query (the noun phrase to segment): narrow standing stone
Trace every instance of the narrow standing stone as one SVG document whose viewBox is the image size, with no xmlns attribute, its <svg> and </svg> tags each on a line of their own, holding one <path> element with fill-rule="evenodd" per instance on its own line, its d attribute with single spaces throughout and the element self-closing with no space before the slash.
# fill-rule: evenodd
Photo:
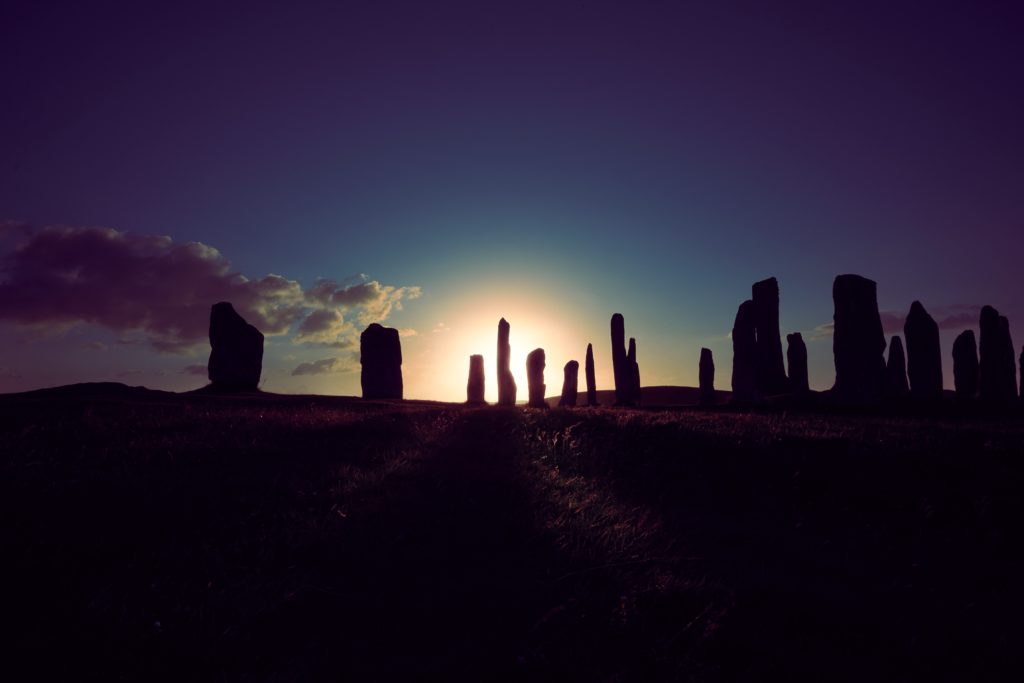
<svg viewBox="0 0 1024 683">
<path fill-rule="evenodd" d="M 632 336 L 629 340 L 629 349 L 627 355 L 627 363 L 630 370 L 630 385 L 631 405 L 639 405 L 641 401 L 640 375 L 637 360 L 636 341 Z"/>
<path fill-rule="evenodd" d="M 484 360 L 482 355 L 470 355 L 469 376 L 467 386 L 467 402 L 471 404 L 481 404 L 485 403 L 485 383 Z"/>
<path fill-rule="evenodd" d="M 632 368 L 628 364 L 625 343 L 624 318 L 620 313 L 614 313 L 611 319 L 611 337 L 613 370 L 616 399 L 616 405 L 630 405 L 632 401 L 630 387 L 632 383 Z"/>
<path fill-rule="evenodd" d="M 991 306 L 984 306 L 981 311 L 980 319 L 979 362 L 979 395 L 982 400 L 992 403 L 1002 403 L 1014 399 L 1017 394 L 1017 381 L 1013 346 L 1009 331 L 1008 319 Z"/>
<path fill-rule="evenodd" d="M 889 398 L 901 398 L 907 395 L 910 390 L 907 377 L 906 366 L 906 359 L 902 339 L 898 336 L 893 336 L 890 343 L 885 376 L 885 396 Z"/>
<path fill-rule="evenodd" d="M 560 400 L 558 405 L 566 407 L 575 407 L 577 403 L 578 393 L 578 376 L 579 364 L 576 360 L 571 360 L 564 365 L 564 378 Z"/>
<path fill-rule="evenodd" d="M 927 312 L 919 301 L 914 301 L 905 320 L 904 333 L 906 344 L 907 368 L 910 390 L 914 397 L 931 400 L 941 399 L 943 393 L 943 379 L 939 331 L 937 323 Z"/>
<path fill-rule="evenodd" d="M 977 397 L 979 378 L 979 364 L 976 340 L 973 330 L 966 330 L 956 337 L 952 349 L 955 393 L 959 400 L 971 400 Z"/>
<path fill-rule="evenodd" d="M 516 402 L 517 387 L 510 368 L 510 345 L 509 341 L 510 325 L 505 319 L 501 317 L 498 327 L 497 356 L 498 398 L 498 405 L 507 406 L 514 406 Z"/>
<path fill-rule="evenodd" d="M 701 348 L 699 362 L 699 380 L 700 402 L 703 405 L 710 405 L 715 403 L 714 375 L 715 373 L 712 351 L 707 348 Z"/>
<path fill-rule="evenodd" d="M 588 343 L 585 362 L 585 372 L 587 387 L 587 406 L 598 406 L 596 391 L 596 381 L 595 368 L 592 345 Z"/>
<path fill-rule="evenodd" d="M 777 280 L 773 277 L 755 283 L 752 287 L 753 316 L 756 333 L 755 356 L 755 374 L 758 391 L 762 396 L 782 394 L 788 392 L 788 383 L 783 362 L 779 317 L 779 290 Z"/>
<path fill-rule="evenodd" d="M 759 398 L 756 386 L 755 366 L 756 348 L 756 336 L 754 320 L 753 302 L 747 299 L 738 308 L 732 331 L 732 339 L 734 352 L 731 384 L 733 402 L 742 403 L 756 402 Z"/>
<path fill-rule="evenodd" d="M 528 406 L 538 408 L 547 408 L 548 406 L 545 400 L 545 393 L 546 387 L 544 383 L 545 353 L 542 348 L 537 348 L 529 353 L 526 360 L 528 385 Z"/>
<path fill-rule="evenodd" d="M 807 349 L 801 333 L 797 332 L 787 335 L 787 360 L 789 373 L 788 378 L 790 390 L 794 395 L 804 395 L 809 393 Z"/>
</svg>

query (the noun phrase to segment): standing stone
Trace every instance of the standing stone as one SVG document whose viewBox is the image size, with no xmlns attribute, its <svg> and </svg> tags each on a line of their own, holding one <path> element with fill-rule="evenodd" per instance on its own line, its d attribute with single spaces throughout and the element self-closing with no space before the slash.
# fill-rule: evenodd
<svg viewBox="0 0 1024 683">
<path fill-rule="evenodd" d="M 1000 339 L 1002 343 L 1002 363 L 1004 370 L 1004 376 L 1008 377 L 1005 390 L 1007 399 L 1012 400 L 1018 398 L 1017 389 L 1017 376 L 1016 359 L 1014 351 L 1014 347 L 1009 328 L 1008 318 L 1005 316 L 1000 316 L 999 321 Z"/>
<path fill-rule="evenodd" d="M 363 397 L 367 399 L 403 399 L 402 357 L 399 333 L 397 329 L 384 327 L 374 322 L 360 335 L 361 382 Z"/>
<path fill-rule="evenodd" d="M 801 333 L 797 332 L 787 335 L 787 359 L 789 374 L 788 378 L 790 391 L 797 395 L 809 394 L 809 383 L 807 349 Z"/>
<path fill-rule="evenodd" d="M 1020 379 L 1020 388 L 1019 395 L 1022 400 L 1024 400 L 1024 347 L 1022 347 L 1019 361 Z"/>
<path fill-rule="evenodd" d="M 715 397 L 714 380 L 715 368 L 713 360 L 712 351 L 707 348 L 701 348 L 699 362 L 699 379 L 700 403 L 703 405 L 710 405 L 715 403 Z"/>
<path fill-rule="evenodd" d="M 939 329 L 937 323 L 927 312 L 919 301 L 914 301 L 905 320 L 904 335 L 906 342 L 907 368 L 910 390 L 915 397 L 933 400 L 942 398 L 943 392 L 943 381 Z"/>
<path fill-rule="evenodd" d="M 546 387 L 544 383 L 545 353 L 543 349 L 539 348 L 530 352 L 527 357 L 526 361 L 528 385 L 528 406 L 538 408 L 544 408 L 548 407 L 545 398 Z"/>
<path fill-rule="evenodd" d="M 885 397 L 890 398 L 900 398 L 906 396 L 910 390 L 907 377 L 906 366 L 906 358 L 902 341 L 899 336 L 893 335 L 889 347 L 888 360 L 885 371 Z"/>
<path fill-rule="evenodd" d="M 788 391 L 788 384 L 783 361 L 779 319 L 779 290 L 777 280 L 773 277 L 756 283 L 752 287 L 752 299 L 756 341 L 755 352 L 755 374 L 758 391 L 762 396 L 781 394 Z"/>
<path fill-rule="evenodd" d="M 836 376 L 833 393 L 839 401 L 847 403 L 865 404 L 878 402 L 882 397 L 886 365 L 884 354 L 886 345 L 877 303 L 877 287 L 875 281 L 853 274 L 845 274 L 836 277 L 833 285 L 834 315 L 833 348 Z"/>
<path fill-rule="evenodd" d="M 572 360 L 565 364 L 564 369 L 564 377 L 561 395 L 558 406 L 575 407 L 577 403 L 578 393 L 578 378 L 579 362 Z"/>
<path fill-rule="evenodd" d="M 742 403 L 756 402 L 759 398 L 757 390 L 755 371 L 756 355 L 756 338 L 753 302 L 748 299 L 739 306 L 732 331 L 732 338 L 734 355 L 732 373 L 732 401 Z"/>
<path fill-rule="evenodd" d="M 953 346 L 953 365 L 955 390 L 957 398 L 963 400 L 972 400 L 977 396 L 979 379 L 979 364 L 976 340 L 973 330 L 966 330 L 956 337 Z"/>
<path fill-rule="evenodd" d="M 1012 340 L 1009 333 L 1008 319 L 991 306 L 984 306 L 981 311 L 980 319 L 979 364 L 979 395 L 982 400 L 990 402 L 1006 402 L 1017 396 L 1016 370 Z"/>
<path fill-rule="evenodd" d="M 467 386 L 467 402 L 471 404 L 481 404 L 485 403 L 485 383 L 484 360 L 482 355 L 470 355 L 469 375 Z"/>
<path fill-rule="evenodd" d="M 628 362 L 625 345 L 624 317 L 616 312 L 611 319 L 611 335 L 613 372 L 615 385 L 616 405 L 632 405 L 631 387 L 633 379 L 632 367 Z"/>
<path fill-rule="evenodd" d="M 641 401 L 640 376 L 637 360 L 636 344 L 635 339 L 631 337 L 629 341 L 629 349 L 627 355 L 627 361 L 630 372 L 630 383 L 631 405 L 639 405 Z"/>
<path fill-rule="evenodd" d="M 516 402 L 517 387 L 510 368 L 510 345 L 509 341 L 510 325 L 505 319 L 501 317 L 498 327 L 497 356 L 498 398 L 498 405 L 505 406 L 514 406 Z"/>
<path fill-rule="evenodd" d="M 208 377 L 214 389 L 232 391 L 255 391 L 258 387 L 261 374 L 264 343 L 264 335 L 255 327 L 244 320 L 228 302 L 219 302 L 212 306 L 210 315 L 209 336 L 211 347 L 211 353 L 208 362 Z"/>
<path fill-rule="evenodd" d="M 598 405 L 596 390 L 596 378 L 592 344 L 588 344 L 587 349 L 585 363 L 585 372 L 587 387 L 587 405 L 592 407 Z"/>
</svg>

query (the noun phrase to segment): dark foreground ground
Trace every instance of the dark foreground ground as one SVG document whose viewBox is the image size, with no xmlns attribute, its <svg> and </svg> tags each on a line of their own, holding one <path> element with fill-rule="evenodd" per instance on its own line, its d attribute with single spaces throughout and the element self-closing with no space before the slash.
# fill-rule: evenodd
<svg viewBox="0 0 1024 683">
<path fill-rule="evenodd" d="M 1024 422 L 1019 418 L 894 418 L 687 410 L 661 411 L 590 409 L 540 411 L 297 397 L 224 398 L 106 391 L 0 397 L 0 508 L 6 644 L 4 679 L 195 680 L 555 680 L 559 681 L 750 680 L 1021 680 L 1024 657 Z M 27 663 L 31 675 L 10 676 Z"/>
</svg>

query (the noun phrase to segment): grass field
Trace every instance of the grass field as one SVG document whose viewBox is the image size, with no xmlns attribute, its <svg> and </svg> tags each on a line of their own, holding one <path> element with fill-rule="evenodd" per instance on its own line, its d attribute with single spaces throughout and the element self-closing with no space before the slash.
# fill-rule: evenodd
<svg viewBox="0 0 1024 683">
<path fill-rule="evenodd" d="M 1020 680 L 1024 639 L 1024 421 L 1017 417 L 927 419 L 715 410 L 535 410 L 307 397 L 190 396 L 100 388 L 0 397 L 0 505 L 8 639 L 10 670 L 28 663 L 38 680 L 52 675 L 99 680 L 531 680 L 630 681 L 677 680 Z"/>
</svg>

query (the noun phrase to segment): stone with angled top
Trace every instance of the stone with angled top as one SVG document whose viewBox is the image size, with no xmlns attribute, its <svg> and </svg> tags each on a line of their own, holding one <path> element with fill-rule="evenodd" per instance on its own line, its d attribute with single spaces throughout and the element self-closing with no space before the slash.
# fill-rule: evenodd
<svg viewBox="0 0 1024 683">
<path fill-rule="evenodd" d="M 940 399 L 943 394 L 943 381 L 939 329 L 937 323 L 927 312 L 919 301 L 914 301 L 905 320 L 904 329 L 907 360 L 907 372 L 911 394 L 916 398 L 932 400 Z"/>
<path fill-rule="evenodd" d="M 208 363 L 208 376 L 213 389 L 229 391 L 254 391 L 258 389 L 261 375 L 264 344 L 264 335 L 254 326 L 246 322 L 235 310 L 230 302 L 219 302 L 211 307 L 209 334 L 211 352 Z"/>
</svg>

